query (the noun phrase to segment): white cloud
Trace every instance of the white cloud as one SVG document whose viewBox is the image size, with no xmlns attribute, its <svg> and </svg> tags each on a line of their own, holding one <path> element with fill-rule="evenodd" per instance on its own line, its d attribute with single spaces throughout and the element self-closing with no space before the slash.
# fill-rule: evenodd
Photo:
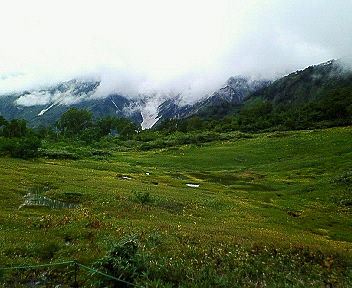
<svg viewBox="0 0 352 288">
<path fill-rule="evenodd" d="M 88 1 L 2 0 L 0 14 L 0 93 L 47 86 L 63 80 L 86 77 L 103 80 L 95 96 L 100 97 L 110 92 L 116 92 L 134 97 L 149 91 L 183 92 L 187 102 L 211 92 L 221 86 L 230 75 L 247 74 L 271 77 L 327 60 L 351 55 L 352 36 L 352 0 L 333 1 L 329 0 L 264 1 L 254 0 L 243 1 L 235 0 L 202 1 L 198 0 L 142 0 Z"/>
<path fill-rule="evenodd" d="M 18 105 L 27 106 L 42 105 L 46 105 L 50 103 L 51 101 L 51 96 L 49 93 L 45 92 L 34 92 L 32 93 L 23 95 L 16 100 L 16 102 Z"/>
</svg>

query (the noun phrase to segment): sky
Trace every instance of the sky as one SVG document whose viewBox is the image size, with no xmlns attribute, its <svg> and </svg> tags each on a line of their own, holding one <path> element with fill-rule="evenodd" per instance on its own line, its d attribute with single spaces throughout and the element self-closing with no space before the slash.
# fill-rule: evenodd
<svg viewBox="0 0 352 288">
<path fill-rule="evenodd" d="M 138 97 L 142 94 L 159 92 L 175 94 L 181 93 L 187 101 L 191 102 L 220 88 L 230 76 L 243 75 L 256 78 L 272 79 L 296 70 L 331 59 L 352 57 L 352 0 L 245 0 L 112 0 L 86 1 L 76 0 L 0 0 L 0 94 L 42 88 L 72 79 L 100 80 L 101 84 L 96 93 L 99 98 L 114 92 L 130 97 Z"/>
</svg>

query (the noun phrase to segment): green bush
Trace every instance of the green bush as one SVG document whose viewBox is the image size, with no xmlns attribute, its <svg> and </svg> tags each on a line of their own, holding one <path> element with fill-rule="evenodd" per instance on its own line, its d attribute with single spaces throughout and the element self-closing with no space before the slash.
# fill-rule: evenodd
<svg viewBox="0 0 352 288">
<path fill-rule="evenodd" d="M 346 184 L 351 185 L 352 183 L 352 171 L 347 171 L 332 179 L 332 182 L 336 184 Z"/>
<path fill-rule="evenodd" d="M 41 156 L 53 159 L 67 159 L 76 160 L 79 158 L 76 154 L 69 152 L 65 150 L 47 149 L 40 149 L 39 151 Z"/>
<path fill-rule="evenodd" d="M 144 272 L 146 268 L 145 258 L 141 251 L 139 247 L 140 243 L 136 235 L 133 233 L 124 237 L 108 251 L 107 255 L 95 262 L 94 265 L 97 269 L 102 270 L 106 273 L 115 277 L 131 282 Z M 113 285 L 111 287 L 120 287 L 121 283 L 104 278 L 98 280 L 98 287 L 106 287 L 106 285 Z"/>
<path fill-rule="evenodd" d="M 41 141 L 38 137 L 34 136 L 27 136 L 29 137 L 13 138 L 3 138 L 5 137 L 0 138 L 0 153 L 3 155 L 10 155 L 11 157 L 27 159 L 37 157 L 39 154 L 39 149 L 41 146 Z"/>
<path fill-rule="evenodd" d="M 153 200 L 149 192 L 143 192 L 145 193 L 139 192 L 135 192 L 133 197 L 133 201 L 142 204 L 140 205 L 144 205 L 149 204 L 153 202 Z"/>
</svg>

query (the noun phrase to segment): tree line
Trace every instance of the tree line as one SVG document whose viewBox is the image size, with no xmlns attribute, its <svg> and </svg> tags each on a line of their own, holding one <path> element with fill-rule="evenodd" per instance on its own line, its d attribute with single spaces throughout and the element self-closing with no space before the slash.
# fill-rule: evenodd
<svg viewBox="0 0 352 288">
<path fill-rule="evenodd" d="M 241 109 L 233 116 L 226 116 L 219 119 L 217 115 L 212 118 L 191 117 L 184 119 L 165 119 L 156 127 L 142 131 L 140 126 L 128 119 L 109 116 L 95 119 L 90 111 L 73 108 L 68 109 L 54 125 L 47 127 L 29 128 L 26 121 L 17 119 L 7 120 L 0 116 L 0 156 L 8 155 L 13 157 L 28 158 L 37 157 L 43 138 L 48 142 L 57 142 L 64 141 L 81 145 L 89 145 L 99 142 L 102 138 L 119 139 L 120 143 L 124 141 L 136 146 L 142 150 L 165 147 L 175 145 L 213 141 L 217 139 L 219 134 L 233 131 L 248 132 L 259 132 L 283 130 L 292 130 L 331 127 L 331 126 L 352 125 L 352 91 L 345 88 L 328 91 L 319 101 L 292 105 L 273 104 L 269 101 L 255 104 Z"/>
<path fill-rule="evenodd" d="M 140 126 L 125 118 L 118 118 L 110 116 L 105 117 L 94 120 L 92 113 L 86 110 L 80 110 L 76 108 L 69 108 L 53 126 L 46 127 L 42 126 L 34 129 L 27 126 L 27 121 L 18 119 L 7 120 L 0 114 L 0 155 L 21 158 L 33 158 L 38 156 L 38 152 L 42 145 L 42 140 L 45 139 L 49 141 L 59 141 L 63 140 L 71 142 L 82 141 L 87 144 L 90 144 L 101 139 L 102 137 L 110 135 L 119 137 L 125 140 L 130 138 L 140 131 Z"/>
<path fill-rule="evenodd" d="M 214 117 L 203 118 L 199 117 L 193 117 L 185 119 L 166 119 L 160 123 L 160 125 L 154 129 L 170 134 L 177 131 L 185 133 L 196 131 L 204 131 L 227 132 L 231 131 L 254 132 L 284 130 L 292 130 L 329 127 L 347 125 L 352 125 L 352 90 L 344 88 L 328 91 L 319 101 L 307 103 L 303 103 L 291 105 L 274 104 L 270 101 L 258 103 L 247 107 L 242 107 L 234 116 L 226 116 L 218 119 L 218 115 Z"/>
</svg>

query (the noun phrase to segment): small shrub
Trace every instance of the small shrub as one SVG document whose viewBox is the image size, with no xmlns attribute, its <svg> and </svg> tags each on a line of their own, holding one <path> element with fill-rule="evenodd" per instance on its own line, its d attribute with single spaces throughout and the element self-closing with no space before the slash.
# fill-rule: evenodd
<svg viewBox="0 0 352 288">
<path fill-rule="evenodd" d="M 112 248 L 107 254 L 107 255 L 95 262 L 93 266 L 97 267 L 100 271 L 102 268 L 104 272 L 115 277 L 131 282 L 139 276 L 144 270 L 146 266 L 145 259 L 139 247 L 140 243 L 135 234 L 132 233 L 122 238 L 117 244 L 115 244 Z M 111 282 L 112 281 L 105 278 L 100 280 L 99 281 L 100 287 L 106 287 L 103 285 L 114 285 L 108 287 L 123 287 L 121 284 L 115 281 Z"/>
<path fill-rule="evenodd" d="M 72 203 L 78 203 L 81 199 L 81 198 L 83 195 L 84 194 L 73 192 L 64 192 L 62 196 L 63 200 L 68 201 Z"/>
<path fill-rule="evenodd" d="M 104 157 L 111 156 L 111 153 L 109 151 L 103 150 L 94 150 L 93 152 L 92 150 L 92 155 L 95 156 L 99 156 Z"/>
<path fill-rule="evenodd" d="M 79 158 L 76 154 L 69 152 L 65 150 L 47 149 L 42 149 L 38 152 L 40 152 L 41 156 L 53 159 L 67 159 L 76 160 Z"/>
<path fill-rule="evenodd" d="M 143 151 L 147 151 L 153 149 L 153 145 L 150 143 L 145 143 L 141 144 L 138 148 L 139 148 L 139 150 Z"/>
<path fill-rule="evenodd" d="M 344 206 L 352 206 L 352 188 L 351 188 L 343 190 L 339 193 L 335 193 L 331 198 L 333 202 L 339 205 Z"/>
<path fill-rule="evenodd" d="M 155 201 L 154 205 L 173 214 L 180 215 L 181 215 L 185 206 L 184 203 L 176 201 L 176 200 L 164 198 L 159 198 Z"/>
<path fill-rule="evenodd" d="M 139 192 L 135 192 L 134 194 L 133 201 L 139 203 L 144 206 L 145 205 L 150 204 L 154 201 L 153 200 L 149 192 L 143 192 L 145 193 Z"/>
<path fill-rule="evenodd" d="M 348 184 L 348 185 L 352 184 L 352 171 L 347 171 L 342 174 L 332 179 L 332 182 L 336 184 Z"/>
<path fill-rule="evenodd" d="M 54 256 L 60 249 L 61 248 L 60 245 L 55 242 L 49 242 L 35 249 L 35 254 L 43 261 L 47 261 L 51 260 Z"/>
</svg>

